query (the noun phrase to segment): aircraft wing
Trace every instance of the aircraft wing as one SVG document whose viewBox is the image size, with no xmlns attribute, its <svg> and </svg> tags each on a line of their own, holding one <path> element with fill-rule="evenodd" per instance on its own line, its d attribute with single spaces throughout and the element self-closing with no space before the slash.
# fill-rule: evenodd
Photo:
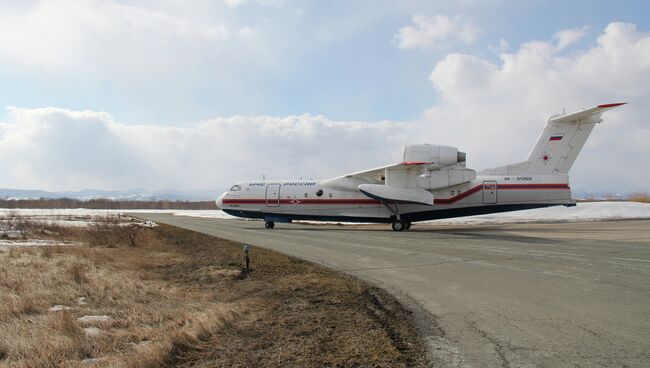
<svg viewBox="0 0 650 368">
<path fill-rule="evenodd" d="M 386 173 L 402 170 L 409 171 L 411 175 L 415 174 L 415 176 L 419 175 L 427 171 L 437 167 L 432 162 L 403 162 L 397 164 L 387 165 L 367 170 L 351 173 L 323 181 L 322 184 L 337 190 L 357 191 L 360 184 L 384 184 L 386 180 Z"/>
<path fill-rule="evenodd" d="M 367 179 L 379 181 L 383 181 L 384 176 L 387 169 L 402 169 L 417 168 L 423 172 L 427 170 L 432 170 L 439 167 L 430 162 L 418 162 L 410 161 L 408 162 L 403 162 L 396 164 L 387 165 L 380 167 L 368 170 L 351 173 L 341 176 L 344 178 L 350 178 Z"/>
</svg>

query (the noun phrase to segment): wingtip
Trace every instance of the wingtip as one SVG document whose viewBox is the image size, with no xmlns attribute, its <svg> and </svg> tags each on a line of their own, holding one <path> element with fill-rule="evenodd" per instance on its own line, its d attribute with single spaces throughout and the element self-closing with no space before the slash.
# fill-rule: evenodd
<svg viewBox="0 0 650 368">
<path fill-rule="evenodd" d="M 622 102 L 620 103 L 616 103 L 602 104 L 597 106 L 597 107 L 602 108 L 611 108 L 627 104 L 626 102 Z"/>
</svg>

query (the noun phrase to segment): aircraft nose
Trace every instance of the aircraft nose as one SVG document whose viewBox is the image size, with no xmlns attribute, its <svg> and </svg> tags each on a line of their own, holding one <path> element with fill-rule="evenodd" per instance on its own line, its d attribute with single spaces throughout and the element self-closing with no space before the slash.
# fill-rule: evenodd
<svg viewBox="0 0 650 368">
<path fill-rule="evenodd" d="M 224 193 L 215 201 L 217 209 L 222 209 L 223 199 L 223 198 L 225 195 L 225 193 Z"/>
</svg>

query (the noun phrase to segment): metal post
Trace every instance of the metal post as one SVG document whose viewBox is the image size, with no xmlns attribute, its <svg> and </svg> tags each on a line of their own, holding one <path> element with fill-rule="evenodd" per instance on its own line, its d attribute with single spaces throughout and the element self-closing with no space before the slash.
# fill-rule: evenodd
<svg viewBox="0 0 650 368">
<path fill-rule="evenodd" d="M 246 244 L 244 244 L 243 247 L 244 256 L 245 260 L 245 269 L 247 273 L 250 270 L 249 265 L 249 246 Z"/>
</svg>

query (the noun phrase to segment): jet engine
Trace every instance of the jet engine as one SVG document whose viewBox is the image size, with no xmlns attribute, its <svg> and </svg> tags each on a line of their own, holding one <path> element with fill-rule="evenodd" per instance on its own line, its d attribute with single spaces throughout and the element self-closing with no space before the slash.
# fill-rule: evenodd
<svg viewBox="0 0 650 368">
<path fill-rule="evenodd" d="M 430 163 L 441 166 L 447 166 L 462 163 L 463 167 L 466 160 L 466 153 L 458 151 L 458 149 L 454 147 L 440 145 L 421 144 L 417 145 L 406 145 L 403 152 L 403 162 L 423 162 Z"/>
<path fill-rule="evenodd" d="M 385 166 L 375 169 L 331 179 L 321 182 L 321 185 L 337 190 L 346 191 L 359 190 L 371 198 L 387 201 L 389 203 L 416 203 L 433 205 L 433 195 L 430 191 L 453 186 L 468 182 L 476 178 L 476 171 L 465 168 L 466 160 L 466 154 L 454 147 L 438 145 L 421 144 L 404 146 L 402 163 Z"/>
</svg>

